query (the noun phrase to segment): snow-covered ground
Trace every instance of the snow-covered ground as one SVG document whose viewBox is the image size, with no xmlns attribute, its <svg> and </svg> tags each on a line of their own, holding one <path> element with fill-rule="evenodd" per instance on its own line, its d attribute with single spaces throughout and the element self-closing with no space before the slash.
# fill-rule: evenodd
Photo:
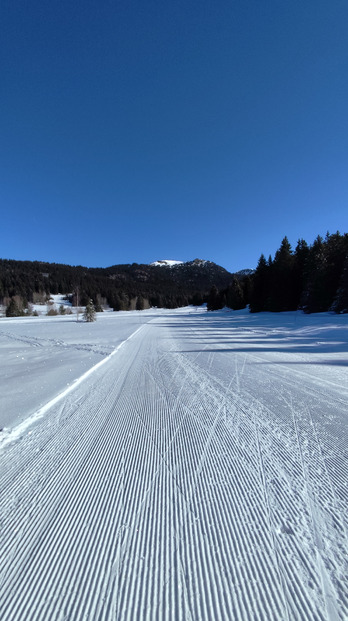
<svg viewBox="0 0 348 621">
<path fill-rule="evenodd" d="M 76 322 L 76 316 L 0 319 L 0 379 L 1 385 L 0 442 L 1 476 L 0 525 L 0 618 L 5 621 L 40 620 L 183 619 L 343 620 L 348 618 L 347 543 L 347 506 L 348 316 L 324 314 L 307 316 L 301 313 L 251 314 L 245 311 L 211 313 L 191 309 L 100 314 L 96 323 Z"/>
</svg>

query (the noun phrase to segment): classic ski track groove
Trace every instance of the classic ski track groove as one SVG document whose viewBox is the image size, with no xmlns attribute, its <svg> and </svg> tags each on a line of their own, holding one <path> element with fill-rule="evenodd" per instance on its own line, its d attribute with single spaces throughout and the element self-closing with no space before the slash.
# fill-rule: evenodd
<svg viewBox="0 0 348 621">
<path fill-rule="evenodd" d="M 280 396 L 283 410 L 271 409 L 244 387 L 244 375 L 248 370 L 248 354 L 231 356 L 231 373 L 227 382 L 216 376 L 216 357 L 203 342 L 203 351 L 188 355 L 177 350 L 174 329 L 162 318 L 150 322 L 112 358 L 72 392 L 43 419 L 33 433 L 6 448 L 1 457 L 7 457 L 2 471 L 1 522 L 0 618 L 5 621 L 165 619 L 169 620 L 316 620 L 347 619 L 348 610 L 348 588 L 344 579 L 347 524 L 344 490 L 344 468 L 339 459 L 339 440 L 328 447 L 307 406 L 300 411 L 293 401 L 289 377 Z M 277 371 L 271 381 L 280 381 Z"/>
</svg>

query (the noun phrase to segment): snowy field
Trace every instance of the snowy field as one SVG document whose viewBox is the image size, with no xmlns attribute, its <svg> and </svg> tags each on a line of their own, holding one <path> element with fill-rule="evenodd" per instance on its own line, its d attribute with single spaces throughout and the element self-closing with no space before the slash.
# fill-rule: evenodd
<svg viewBox="0 0 348 621">
<path fill-rule="evenodd" d="M 348 618 L 347 540 L 348 516 L 347 466 L 348 446 L 348 315 L 250 314 L 246 311 L 209 313 L 189 308 L 176 311 L 153 311 L 100 314 L 96 323 L 77 323 L 75 316 L 0 319 L 0 384 L 1 388 L 0 437 L 1 480 L 0 535 L 0 617 L 2 621 L 217 620 L 343 620 Z"/>
</svg>

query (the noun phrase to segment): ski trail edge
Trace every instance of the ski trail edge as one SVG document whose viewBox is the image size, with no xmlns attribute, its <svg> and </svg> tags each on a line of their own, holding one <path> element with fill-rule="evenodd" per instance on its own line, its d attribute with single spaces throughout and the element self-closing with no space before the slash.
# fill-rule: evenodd
<svg viewBox="0 0 348 621">
<path fill-rule="evenodd" d="M 86 379 L 98 369 L 112 358 L 124 345 L 127 342 L 142 330 L 147 324 L 145 323 L 136 330 L 116 347 L 111 353 L 89 369 L 82 375 L 73 381 L 69 386 L 39 409 L 11 430 L 6 433 L 5 428 L 0 441 L 0 451 L 7 446 L 21 437 L 26 430 L 45 415 L 51 408 L 71 392 Z"/>
</svg>

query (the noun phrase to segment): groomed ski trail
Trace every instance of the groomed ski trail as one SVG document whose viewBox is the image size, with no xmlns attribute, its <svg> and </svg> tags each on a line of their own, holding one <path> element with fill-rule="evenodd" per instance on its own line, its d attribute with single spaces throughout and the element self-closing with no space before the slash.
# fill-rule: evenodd
<svg viewBox="0 0 348 621">
<path fill-rule="evenodd" d="M 208 338 L 196 352 L 186 351 L 188 336 L 199 337 L 188 319 L 162 317 L 143 326 L 118 351 L 51 408 L 32 431 L 2 449 L 0 614 L 2 621 L 91 620 L 227 620 L 346 619 L 348 611 L 348 588 L 344 579 L 347 523 L 344 490 L 344 466 L 340 466 L 339 441 L 330 444 L 330 455 L 326 455 L 325 435 L 290 375 L 284 385 L 281 374 L 267 375 L 274 391 L 278 391 L 275 408 L 266 405 L 258 388 L 266 378 L 247 354 L 229 355 L 227 360 L 210 351 Z M 333 414 L 339 406 L 333 396 L 328 408 Z"/>
</svg>

